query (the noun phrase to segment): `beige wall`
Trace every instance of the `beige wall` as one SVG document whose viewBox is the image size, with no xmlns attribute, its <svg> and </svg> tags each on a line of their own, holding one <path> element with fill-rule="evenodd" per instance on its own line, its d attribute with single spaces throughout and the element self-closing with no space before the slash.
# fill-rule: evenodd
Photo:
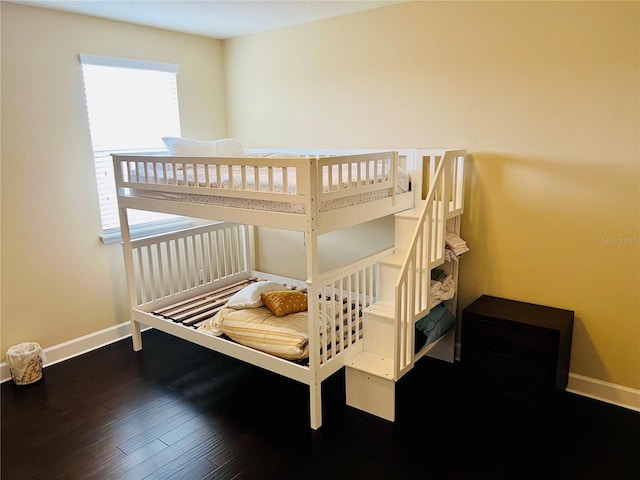
<svg viewBox="0 0 640 480">
<path fill-rule="evenodd" d="M 459 302 L 463 307 L 483 293 L 576 310 L 571 372 L 636 389 L 640 388 L 640 185 L 639 166 L 640 4 L 636 2 L 412 2 L 225 42 L 229 133 L 255 147 L 461 147 L 469 149 L 466 207 L 461 233 L 472 249 L 462 260 Z M 281 269 L 277 255 L 261 251 L 262 268 Z M 277 244 L 301 242 L 295 235 L 282 235 Z"/>
<path fill-rule="evenodd" d="M 100 242 L 100 220 L 90 138 L 86 115 L 78 53 L 85 53 L 179 63 L 178 83 L 183 134 L 203 138 L 220 138 L 226 135 L 222 42 L 215 40 L 2 2 L 1 9 L 2 70 L 1 75 L 2 119 L 2 210 L 1 347 L 3 356 L 10 345 L 35 340 L 45 348 L 128 321 L 128 308 L 120 244 L 105 245 Z"/>
</svg>

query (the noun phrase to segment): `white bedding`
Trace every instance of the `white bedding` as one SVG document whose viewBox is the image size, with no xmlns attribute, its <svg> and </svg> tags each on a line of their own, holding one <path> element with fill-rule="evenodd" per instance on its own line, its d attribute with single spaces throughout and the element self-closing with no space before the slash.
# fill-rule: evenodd
<svg viewBox="0 0 640 480">
<path fill-rule="evenodd" d="M 166 164 L 163 171 L 156 171 L 152 165 L 140 162 L 129 172 L 131 181 L 135 182 L 138 175 L 142 183 L 178 185 L 187 185 L 217 188 L 296 193 L 296 169 L 292 167 L 288 168 L 278 167 L 269 168 L 265 166 L 259 168 L 222 165 L 206 167 L 198 165 L 194 172 L 194 166 L 187 163 Z M 302 159 L 306 157 L 284 152 L 247 152 L 236 138 L 209 140 L 200 140 L 182 137 L 162 137 L 163 141 L 172 156 L 191 157 L 266 158 L 281 159 Z M 391 163 L 387 160 L 379 161 L 352 161 L 328 168 L 322 167 L 323 187 L 325 192 L 343 189 L 348 186 L 364 185 L 388 180 L 391 173 Z M 399 168 L 397 174 L 397 193 L 403 193 L 409 190 L 409 173 Z"/>
</svg>

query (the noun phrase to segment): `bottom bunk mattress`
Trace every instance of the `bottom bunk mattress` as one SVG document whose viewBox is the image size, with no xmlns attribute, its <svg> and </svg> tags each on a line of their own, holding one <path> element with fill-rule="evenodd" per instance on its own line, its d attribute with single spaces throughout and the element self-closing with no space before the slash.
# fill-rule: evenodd
<svg viewBox="0 0 640 480">
<path fill-rule="evenodd" d="M 307 294 L 305 290 L 290 289 L 278 282 L 252 280 L 208 295 L 204 295 L 152 312 L 155 315 L 192 327 L 206 334 L 225 337 L 238 343 L 287 360 L 302 361 L 309 358 L 309 316 Z M 340 350 L 360 338 L 362 334 L 361 316 L 363 311 L 359 305 L 328 298 L 318 301 L 318 317 L 320 350 L 330 353 L 334 345 Z"/>
<path fill-rule="evenodd" d="M 285 316 L 278 316 L 266 307 L 259 307 L 248 309 L 236 309 L 225 306 L 212 320 L 199 327 L 200 330 L 213 335 L 224 335 L 241 344 L 283 358 L 291 360 L 301 360 L 307 358 L 309 354 L 308 315 L 306 311 L 292 313 Z"/>
</svg>

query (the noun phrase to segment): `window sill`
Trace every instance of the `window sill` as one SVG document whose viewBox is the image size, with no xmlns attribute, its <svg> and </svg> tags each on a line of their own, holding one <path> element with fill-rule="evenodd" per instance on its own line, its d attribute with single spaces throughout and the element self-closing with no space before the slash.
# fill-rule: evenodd
<svg viewBox="0 0 640 480">
<path fill-rule="evenodd" d="M 174 231 L 190 227 L 194 224 L 193 220 L 186 218 L 180 218 L 180 219 L 158 222 L 154 222 L 147 224 L 136 225 L 130 227 L 130 233 L 131 239 L 137 239 L 145 237 Z M 121 242 L 122 238 L 120 229 L 118 228 L 104 233 L 100 238 L 104 244 L 111 244 Z"/>
</svg>

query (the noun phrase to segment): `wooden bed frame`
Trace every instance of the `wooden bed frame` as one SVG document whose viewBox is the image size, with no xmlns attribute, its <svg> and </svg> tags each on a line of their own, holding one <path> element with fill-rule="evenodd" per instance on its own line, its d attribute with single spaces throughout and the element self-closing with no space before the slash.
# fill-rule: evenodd
<svg viewBox="0 0 640 480">
<path fill-rule="evenodd" d="M 113 155 L 126 272 L 132 311 L 132 337 L 134 350 L 142 349 L 140 325 L 146 325 L 304 383 L 310 387 L 310 425 L 315 430 L 322 425 L 321 382 L 346 365 L 355 365 L 355 359 L 364 349 L 365 328 L 362 319 L 349 306 L 357 305 L 358 311 L 366 311 L 382 298 L 380 273 L 382 260 L 395 254 L 393 247 L 327 272 L 320 272 L 318 262 L 318 235 L 418 207 L 423 212 L 422 227 L 433 222 L 432 212 L 442 211 L 435 220 L 442 224 L 461 211 L 462 195 L 462 170 L 464 151 L 400 149 L 388 151 L 305 151 L 305 158 L 215 157 L 178 157 L 131 155 Z M 306 289 L 308 295 L 309 357 L 307 362 L 293 362 L 239 344 L 223 336 L 216 337 L 195 329 L 198 325 L 176 322 L 153 313 L 164 307 L 248 282 L 256 278 L 278 281 L 288 288 Z M 255 271 L 253 263 L 253 226 L 262 226 L 305 232 L 307 281 L 284 278 Z M 129 208 L 176 214 L 219 222 L 132 241 L 130 234 L 127 213 Z M 242 180 L 237 186 L 219 185 L 206 172 L 227 170 L 266 169 L 271 183 L 274 169 L 295 169 L 297 188 L 294 194 L 279 192 L 270 184 L 264 192 Z M 404 359 L 392 381 L 411 368 L 413 359 L 426 353 L 413 354 L 413 337 L 405 330 L 429 308 L 428 301 L 402 308 L 402 323 L 398 323 L 398 333 L 387 341 L 397 343 L 396 354 Z M 321 298 L 331 298 L 348 307 L 331 328 L 344 329 L 346 341 L 332 348 L 320 334 L 319 317 Z M 304 213 L 286 213 L 208 204 L 206 197 L 230 197 L 242 199 L 302 204 Z M 368 193 L 378 189 L 388 190 L 388 196 L 332 210 L 322 210 L 323 202 Z M 411 191 L 396 194 L 396 176 L 400 165 L 410 173 Z M 354 178 L 338 178 L 333 189 L 326 187 L 327 170 L 355 172 Z M 175 175 L 176 164 L 205 176 L 180 182 Z M 437 236 L 429 236 L 419 247 L 431 251 Z M 368 164 L 384 165 L 387 175 L 381 176 L 377 168 L 367 169 Z M 277 150 L 281 152 L 301 154 L 300 150 Z M 442 167 L 451 158 L 453 167 Z M 431 260 L 429 268 L 439 263 Z M 453 200 L 444 201 L 444 194 Z M 439 204 L 447 208 L 433 208 Z M 405 292 L 403 298 L 412 297 Z"/>
</svg>

